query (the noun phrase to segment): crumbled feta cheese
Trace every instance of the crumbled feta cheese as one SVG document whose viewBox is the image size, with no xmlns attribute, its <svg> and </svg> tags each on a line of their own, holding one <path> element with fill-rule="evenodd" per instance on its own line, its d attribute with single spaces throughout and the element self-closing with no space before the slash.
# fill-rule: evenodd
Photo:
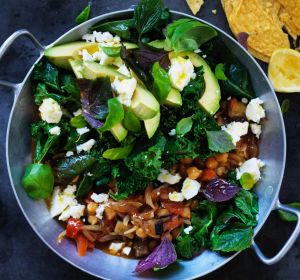
<svg viewBox="0 0 300 280">
<path fill-rule="evenodd" d="M 74 219 L 79 219 L 80 217 L 84 215 L 85 205 L 77 204 L 78 205 L 70 206 L 64 211 L 62 213 L 59 217 L 58 219 L 62 221 L 66 221 L 67 220 L 71 217 L 76 218 Z"/>
<path fill-rule="evenodd" d="M 111 85 L 113 89 L 118 95 L 117 99 L 124 105 L 129 107 L 130 106 L 132 97 L 137 85 L 137 81 L 135 78 L 120 80 L 122 81 L 120 81 L 117 76 L 114 81 Z"/>
<path fill-rule="evenodd" d="M 132 76 L 131 75 L 130 72 L 124 63 L 121 67 L 119 67 L 117 71 L 122 74 L 128 77 Z"/>
<path fill-rule="evenodd" d="M 198 49 L 194 50 L 194 53 L 198 53 L 197 54 L 202 52 L 202 50 L 201 49 Z"/>
<path fill-rule="evenodd" d="M 233 144 L 236 145 L 236 143 L 240 140 L 241 136 L 245 135 L 248 133 L 249 123 L 247 122 L 233 122 L 221 127 L 221 128 L 229 134 L 231 135 Z"/>
<path fill-rule="evenodd" d="M 175 191 L 171 193 L 169 193 L 169 200 L 177 202 L 181 202 L 184 201 L 184 197 L 182 193 L 180 191 L 180 193 Z"/>
<path fill-rule="evenodd" d="M 227 101 L 230 101 L 232 98 L 230 95 L 227 99 Z"/>
<path fill-rule="evenodd" d="M 260 169 L 261 168 L 265 165 L 262 161 L 256 158 L 251 158 L 243 163 L 240 167 L 236 169 L 236 178 L 239 180 L 242 176 L 244 173 L 248 173 L 252 175 L 254 181 L 256 182 L 261 178 L 261 174 Z"/>
<path fill-rule="evenodd" d="M 260 135 L 262 131 L 261 129 L 261 125 L 255 124 L 250 124 L 250 127 L 253 134 L 255 134 L 258 139 L 259 139 Z"/>
<path fill-rule="evenodd" d="M 130 253 L 132 249 L 130 249 L 132 248 L 127 246 L 123 248 L 122 251 L 123 254 L 128 256 Z"/>
<path fill-rule="evenodd" d="M 176 134 L 176 129 L 172 129 L 168 134 L 170 135 L 168 136 L 175 136 Z"/>
<path fill-rule="evenodd" d="M 248 103 L 248 99 L 243 97 L 241 100 L 242 103 L 247 104 Z"/>
<path fill-rule="evenodd" d="M 189 226 L 183 230 L 186 234 L 189 234 L 193 229 L 193 227 L 191 226 Z"/>
<path fill-rule="evenodd" d="M 53 217 L 57 216 L 63 212 L 68 206 L 72 206 L 77 205 L 77 201 L 75 197 L 76 186 L 74 185 L 68 185 L 67 188 L 62 191 L 59 187 L 55 187 L 52 196 L 50 206 L 50 213 L 51 217 Z"/>
<path fill-rule="evenodd" d="M 63 114 L 60 106 L 54 99 L 50 98 L 45 98 L 39 108 L 39 112 L 40 110 L 42 120 L 46 121 L 48 123 L 59 123 Z"/>
<path fill-rule="evenodd" d="M 111 62 L 113 62 L 115 58 L 113 57 L 108 56 L 105 52 L 101 51 L 100 53 L 100 57 L 99 62 L 101 65 L 109 65 L 113 63 Z"/>
<path fill-rule="evenodd" d="M 89 172 L 88 171 L 87 176 L 92 177 L 93 175 L 93 174 Z"/>
<path fill-rule="evenodd" d="M 96 217 L 101 220 L 103 218 L 103 214 L 105 209 L 105 205 L 104 204 L 100 204 L 96 210 Z"/>
<path fill-rule="evenodd" d="M 69 157 L 75 154 L 74 153 L 73 151 L 67 151 L 66 156 L 67 157 Z"/>
<path fill-rule="evenodd" d="M 206 58 L 208 56 L 205 54 L 201 57 Z"/>
<path fill-rule="evenodd" d="M 183 186 L 181 191 L 185 199 L 189 200 L 197 195 L 200 189 L 201 185 L 198 181 L 187 178 L 186 178 L 184 182 L 183 181 Z"/>
<path fill-rule="evenodd" d="M 107 194 L 103 193 L 99 194 L 93 193 L 91 196 L 91 198 L 94 202 L 99 203 L 107 203 L 108 201 L 109 196 Z"/>
<path fill-rule="evenodd" d="M 82 135 L 90 131 L 90 129 L 86 127 L 82 127 L 84 128 L 77 128 L 76 130 L 79 135 Z"/>
<path fill-rule="evenodd" d="M 213 9 L 212 12 L 215 16 L 217 13 L 217 9 Z"/>
<path fill-rule="evenodd" d="M 86 34 L 82 36 L 82 39 L 88 42 L 93 42 L 93 43 L 97 42 L 100 43 L 101 46 L 120 46 L 120 41 L 121 41 L 120 37 L 116 36 L 113 36 L 111 33 L 107 32 L 98 32 L 94 31 L 93 34 Z"/>
<path fill-rule="evenodd" d="M 73 115 L 76 116 L 82 115 L 82 109 L 78 109 L 77 111 L 73 112 Z"/>
<path fill-rule="evenodd" d="M 189 59 L 185 59 L 181 57 L 177 57 L 172 59 L 171 60 L 171 66 L 168 73 L 169 73 L 170 79 L 173 86 L 174 87 L 179 90 L 182 91 L 187 84 L 189 83 L 191 79 L 195 79 L 196 75 L 194 71 L 194 67 L 192 63 Z"/>
<path fill-rule="evenodd" d="M 49 128 L 49 133 L 52 135 L 60 135 L 61 132 L 61 128 L 58 126 L 56 126 L 54 127 L 50 129 Z"/>
<path fill-rule="evenodd" d="M 163 183 L 168 183 L 172 185 L 177 183 L 181 180 L 181 176 L 177 173 L 174 175 L 173 175 L 166 170 L 161 168 L 159 176 L 158 175 L 157 180 Z"/>
<path fill-rule="evenodd" d="M 82 49 L 79 53 L 82 57 L 82 60 L 85 61 L 94 61 L 93 55 L 90 54 L 86 49 Z"/>
<path fill-rule="evenodd" d="M 260 98 L 255 98 L 250 101 L 246 108 L 246 115 L 247 119 L 257 123 L 259 123 L 261 119 L 265 117 L 265 109 L 260 105 L 264 103 L 263 102 Z"/>
<path fill-rule="evenodd" d="M 109 247 L 109 250 L 113 252 L 112 253 L 116 254 L 117 253 L 122 249 L 125 244 L 126 243 L 121 242 L 123 243 L 118 243 L 112 242 Z"/>
<path fill-rule="evenodd" d="M 91 139 L 86 142 L 77 146 L 76 149 L 77 149 L 77 153 L 81 153 L 79 152 L 84 151 L 89 152 L 96 142 L 94 139 Z"/>
</svg>

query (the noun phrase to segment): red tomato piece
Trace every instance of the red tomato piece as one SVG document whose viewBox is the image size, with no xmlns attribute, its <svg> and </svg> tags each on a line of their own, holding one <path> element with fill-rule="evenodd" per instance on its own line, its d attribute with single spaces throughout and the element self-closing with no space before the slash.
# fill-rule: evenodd
<svg viewBox="0 0 300 280">
<path fill-rule="evenodd" d="M 75 239 L 77 235 L 80 230 L 80 229 L 83 225 L 83 222 L 79 219 L 69 218 L 68 221 L 66 229 L 66 236 L 70 238 L 74 238 Z"/>
</svg>

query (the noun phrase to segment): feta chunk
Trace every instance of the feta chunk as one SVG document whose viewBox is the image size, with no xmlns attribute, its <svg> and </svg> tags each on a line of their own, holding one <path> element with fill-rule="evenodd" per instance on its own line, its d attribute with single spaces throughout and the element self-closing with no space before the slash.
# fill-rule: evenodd
<svg viewBox="0 0 300 280">
<path fill-rule="evenodd" d="M 119 67 L 117 71 L 122 74 L 128 77 L 132 76 L 131 75 L 130 72 L 124 63 L 121 67 Z"/>
<path fill-rule="evenodd" d="M 263 102 L 260 98 L 255 98 L 250 101 L 246 108 L 246 115 L 247 119 L 257 123 L 259 123 L 261 119 L 265 117 L 265 109 L 260 105 L 264 103 Z"/>
<path fill-rule="evenodd" d="M 180 193 L 175 191 L 171 193 L 169 193 L 169 200 L 176 202 L 180 202 L 184 201 L 184 197 L 182 193 L 180 191 Z"/>
<path fill-rule="evenodd" d="M 256 138 L 260 139 L 259 138 L 260 136 L 262 131 L 261 126 L 262 125 L 254 124 L 250 124 L 250 126 L 252 133 L 256 135 Z"/>
<path fill-rule="evenodd" d="M 170 135 L 168 136 L 175 136 L 176 134 L 176 129 L 172 129 L 168 134 Z"/>
<path fill-rule="evenodd" d="M 178 172 L 174 175 L 173 175 L 166 170 L 161 168 L 159 176 L 158 175 L 157 180 L 161 182 L 162 183 L 168 183 L 172 185 L 178 183 L 181 179 L 181 177 Z"/>
<path fill-rule="evenodd" d="M 201 185 L 198 181 L 187 178 L 186 178 L 184 182 L 183 181 L 183 186 L 181 191 L 185 199 L 189 200 L 197 195 L 200 189 Z"/>
<path fill-rule="evenodd" d="M 89 53 L 86 49 L 81 49 L 83 50 L 79 51 L 79 55 L 83 56 L 82 57 L 82 60 L 85 61 L 94 61 L 93 55 Z"/>
<path fill-rule="evenodd" d="M 61 132 L 61 128 L 58 126 L 56 126 L 54 127 L 50 129 L 49 128 L 49 133 L 52 135 L 60 135 Z"/>
<path fill-rule="evenodd" d="M 236 143 L 240 140 L 241 136 L 245 135 L 248 133 L 249 123 L 247 122 L 232 122 L 227 125 L 220 127 L 229 134 L 231 135 L 233 144 L 236 145 Z"/>
<path fill-rule="evenodd" d="M 116 77 L 114 81 L 111 85 L 113 89 L 118 95 L 118 100 L 124 105 L 129 107 L 131 105 L 131 101 L 132 97 L 137 85 L 137 80 L 134 78 L 129 79 L 125 79 L 121 81 Z"/>
<path fill-rule="evenodd" d="M 50 98 L 45 98 L 39 108 L 39 112 L 40 110 L 42 120 L 46 121 L 48 123 L 59 123 L 63 114 L 60 106 L 54 99 Z"/>
<path fill-rule="evenodd" d="M 76 130 L 79 135 L 82 135 L 89 132 L 91 130 L 89 128 L 85 127 L 81 128 L 77 128 Z"/>
<path fill-rule="evenodd" d="M 103 218 L 103 214 L 105 209 L 105 205 L 104 204 L 100 204 L 96 210 L 96 217 L 101 220 Z"/>
<path fill-rule="evenodd" d="M 99 63 L 102 65 L 108 65 L 112 64 L 115 58 L 113 57 L 108 56 L 105 52 L 101 51 L 99 55 Z"/>
<path fill-rule="evenodd" d="M 191 226 L 189 226 L 187 227 L 183 230 L 186 234 L 189 234 L 193 229 L 193 227 Z"/>
<path fill-rule="evenodd" d="M 76 116 L 82 115 L 82 109 L 78 109 L 77 111 L 73 112 L 73 115 Z"/>
<path fill-rule="evenodd" d="M 241 101 L 242 103 L 247 104 L 248 103 L 248 99 L 244 97 L 241 99 Z"/>
<path fill-rule="evenodd" d="M 96 142 L 94 139 L 91 139 L 86 142 L 77 146 L 76 149 L 77 149 L 77 153 L 80 153 L 82 151 L 89 152 L 92 148 Z"/>
<path fill-rule="evenodd" d="M 171 60 L 171 66 L 168 73 L 169 73 L 170 79 L 173 86 L 174 87 L 180 91 L 182 91 L 187 84 L 189 83 L 191 79 L 195 79 L 196 75 L 194 71 L 194 67 L 192 63 L 189 59 L 185 59 L 181 57 L 177 57 L 172 59 Z"/>
<path fill-rule="evenodd" d="M 236 169 L 236 178 L 239 180 L 242 176 L 244 173 L 248 173 L 252 176 L 255 183 L 261 178 L 261 174 L 260 169 L 261 168 L 265 165 L 262 161 L 256 158 L 251 158 L 243 163 L 240 167 Z"/>
<path fill-rule="evenodd" d="M 111 33 L 107 32 L 100 32 L 94 31 L 93 34 L 86 34 L 82 36 L 82 39 L 86 41 L 87 42 L 91 42 L 95 43 L 96 42 L 100 43 L 101 46 L 120 46 L 120 41 L 121 41 L 120 37 L 116 36 L 113 36 Z"/>
<path fill-rule="evenodd" d="M 99 203 L 107 203 L 108 201 L 109 196 L 107 194 L 103 193 L 99 194 L 93 193 L 91 196 L 91 198 L 94 202 Z"/>
<path fill-rule="evenodd" d="M 130 249 L 132 248 L 127 246 L 123 248 L 122 251 L 123 254 L 128 256 L 130 253 L 132 249 Z"/>
<path fill-rule="evenodd" d="M 125 244 L 126 243 L 121 242 L 123 243 L 118 243 L 112 242 L 109 247 L 109 249 L 112 253 L 116 254 L 117 253 L 122 249 Z"/>
<path fill-rule="evenodd" d="M 59 217 L 58 219 L 62 221 L 66 221 L 67 220 L 71 217 L 72 217 L 76 219 L 80 219 L 79 218 L 84 215 L 85 205 L 77 204 L 78 205 L 70 206 L 65 210 L 62 213 Z"/>
<path fill-rule="evenodd" d="M 69 157 L 75 154 L 74 153 L 73 151 L 67 151 L 66 156 L 67 157 Z"/>
</svg>

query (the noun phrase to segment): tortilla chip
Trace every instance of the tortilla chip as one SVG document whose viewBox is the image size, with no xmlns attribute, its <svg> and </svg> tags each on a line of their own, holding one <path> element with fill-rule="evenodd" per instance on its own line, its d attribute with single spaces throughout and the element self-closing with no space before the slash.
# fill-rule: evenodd
<svg viewBox="0 0 300 280">
<path fill-rule="evenodd" d="M 288 27 L 287 28 L 287 29 L 292 28 L 293 32 L 293 33 L 297 33 L 297 35 L 300 35 L 299 30 L 300 32 L 300 16 L 299 18 L 300 12 L 300 1 L 298 0 L 278 0 L 284 10 L 283 14 L 285 12 L 289 15 L 290 19 L 288 20 L 287 21 L 286 16 L 283 16 Z M 295 27 L 290 27 L 293 26 Z"/>
<path fill-rule="evenodd" d="M 262 0 L 261 2 L 263 5 L 266 12 L 272 17 L 273 21 L 277 23 L 280 28 L 284 27 L 283 26 L 283 24 L 279 19 L 279 12 L 281 8 L 281 4 L 277 1 L 279 0 Z"/>
<path fill-rule="evenodd" d="M 295 41 L 300 34 L 300 31 L 295 22 L 294 18 L 288 14 L 286 10 L 283 8 L 280 9 L 279 18 L 280 20 L 283 24 L 288 33 L 292 36 L 292 37 Z"/>
<path fill-rule="evenodd" d="M 193 14 L 196 15 L 199 11 L 201 7 L 204 3 L 204 0 L 186 0 L 187 3 Z"/>
</svg>

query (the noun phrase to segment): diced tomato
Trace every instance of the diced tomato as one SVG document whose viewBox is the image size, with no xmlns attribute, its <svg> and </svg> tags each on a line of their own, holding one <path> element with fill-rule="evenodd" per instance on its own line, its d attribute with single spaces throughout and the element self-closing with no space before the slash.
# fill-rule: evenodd
<svg viewBox="0 0 300 280">
<path fill-rule="evenodd" d="M 74 238 L 75 239 L 80 229 L 83 225 L 83 222 L 79 219 L 69 218 L 68 221 L 66 229 L 66 236 L 70 238 Z"/>
<path fill-rule="evenodd" d="M 177 202 L 165 200 L 165 201 L 162 202 L 162 206 L 170 212 L 170 213 L 178 215 L 182 215 L 183 213 L 184 208 L 184 204 L 181 202 Z"/>
<path fill-rule="evenodd" d="M 81 256 L 85 256 L 88 248 L 88 241 L 82 233 L 79 233 L 76 238 L 77 247 L 77 251 L 80 257 Z"/>
<path fill-rule="evenodd" d="M 183 221 L 183 219 L 177 216 L 173 216 L 170 220 L 164 223 L 164 231 L 170 231 L 182 225 Z"/>
<path fill-rule="evenodd" d="M 215 176 L 216 178 L 216 172 L 212 169 L 204 169 L 201 176 L 201 180 L 204 181 L 209 181 L 213 179 Z"/>
</svg>

